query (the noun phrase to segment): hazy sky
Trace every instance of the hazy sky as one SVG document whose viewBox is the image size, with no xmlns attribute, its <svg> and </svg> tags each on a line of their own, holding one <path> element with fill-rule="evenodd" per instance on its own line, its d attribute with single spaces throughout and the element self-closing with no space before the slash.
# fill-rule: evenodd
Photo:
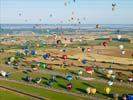
<svg viewBox="0 0 133 100">
<path fill-rule="evenodd" d="M 75 4 L 73 1 L 74 0 L 0 0 L 0 23 L 38 23 L 51 24 L 60 23 L 62 20 L 64 24 L 69 22 L 67 21 L 72 18 L 73 16 L 74 20 L 68 23 L 77 23 L 76 22 L 78 21 L 76 19 L 79 18 L 81 22 L 81 23 L 94 24 L 133 24 L 133 0 L 76 0 Z M 112 11 L 112 3 L 116 3 L 117 6 L 116 7 L 115 11 Z M 67 4 L 67 6 L 64 5 L 65 1 Z M 19 12 L 22 15 L 20 16 L 19 17 Z M 50 14 L 52 14 L 52 17 L 50 17 Z M 41 21 L 38 19 L 42 19 Z M 74 12 L 73 14 L 71 13 Z M 84 19 L 85 16 L 85 21 Z"/>
</svg>

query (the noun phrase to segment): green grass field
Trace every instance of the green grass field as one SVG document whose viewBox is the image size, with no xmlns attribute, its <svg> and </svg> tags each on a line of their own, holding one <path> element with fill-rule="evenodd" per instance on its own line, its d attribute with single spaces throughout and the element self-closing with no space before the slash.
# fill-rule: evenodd
<svg viewBox="0 0 133 100">
<path fill-rule="evenodd" d="M 0 100 L 32 100 L 32 99 L 26 96 L 17 94 L 13 92 L 4 90 L 1 89 L 0 92 Z"/>
</svg>

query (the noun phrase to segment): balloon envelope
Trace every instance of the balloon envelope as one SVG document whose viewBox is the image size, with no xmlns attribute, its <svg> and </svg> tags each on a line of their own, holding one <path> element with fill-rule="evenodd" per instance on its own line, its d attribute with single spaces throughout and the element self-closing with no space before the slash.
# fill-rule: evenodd
<svg viewBox="0 0 133 100">
<path fill-rule="evenodd" d="M 111 88 L 110 87 L 106 87 L 105 90 L 107 94 L 109 94 L 111 90 Z"/>
<path fill-rule="evenodd" d="M 109 86 L 112 86 L 113 85 L 113 81 L 110 80 L 108 83 Z"/>
<path fill-rule="evenodd" d="M 90 89 L 92 88 L 88 87 L 86 90 L 87 93 L 90 94 Z"/>
<path fill-rule="evenodd" d="M 96 89 L 95 88 L 91 88 L 90 90 L 91 94 L 95 94 L 96 93 Z"/>
<path fill-rule="evenodd" d="M 120 40 L 121 39 L 121 35 L 117 35 L 117 39 Z"/>
<path fill-rule="evenodd" d="M 70 90 L 72 89 L 72 83 L 68 83 L 70 84 L 67 84 L 67 89 Z"/>
<path fill-rule="evenodd" d="M 123 45 L 119 45 L 120 50 L 123 50 L 124 48 L 124 46 Z"/>
<path fill-rule="evenodd" d="M 69 81 L 70 81 L 74 78 L 70 75 L 69 75 L 65 78 Z"/>
<path fill-rule="evenodd" d="M 86 68 L 85 69 L 86 73 L 91 74 L 93 73 L 93 68 L 89 67 L 88 67 Z"/>
</svg>

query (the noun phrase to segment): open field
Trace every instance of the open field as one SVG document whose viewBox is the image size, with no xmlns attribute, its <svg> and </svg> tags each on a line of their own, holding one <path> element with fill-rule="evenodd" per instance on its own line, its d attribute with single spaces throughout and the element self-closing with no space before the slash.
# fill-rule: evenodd
<svg viewBox="0 0 133 100">
<path fill-rule="evenodd" d="M 83 40 L 82 42 L 76 41 L 70 43 L 61 39 L 62 44 L 56 47 L 51 44 L 42 46 L 36 46 L 41 41 L 34 41 L 34 38 L 29 38 L 22 37 L 22 42 L 23 40 L 30 41 L 30 43 L 25 45 L 29 45 L 29 50 L 35 49 L 38 53 L 35 55 L 31 55 L 26 56 L 24 55 L 20 56 L 16 56 L 17 51 L 23 54 L 23 49 L 20 44 L 20 42 L 13 43 L 9 42 L 3 42 L 1 46 L 6 50 L 1 54 L 0 61 L 0 69 L 6 72 L 10 72 L 12 74 L 7 78 L 0 76 L 0 85 L 5 86 L 16 89 L 21 91 L 53 100 L 61 100 L 64 98 L 66 98 L 62 100 L 85 100 L 88 98 L 95 100 L 96 98 L 107 99 L 113 99 L 113 94 L 117 92 L 120 96 L 123 94 L 132 94 L 132 88 L 133 83 L 128 81 L 128 76 L 133 77 L 133 56 L 132 58 L 133 48 L 132 43 L 112 41 L 107 47 L 101 46 L 100 44 L 104 40 L 95 40 L 95 36 L 93 40 Z M 16 100 L 18 99 L 29 100 L 29 97 L 20 95 L 16 93 L 2 89 L 5 92 L 0 94 L 4 96 L 1 96 L 2 100 L 6 99 L 5 95 L 9 95 L 12 99 Z M 107 77 L 107 72 L 111 69 L 116 77 L 113 81 L 114 82 L 112 86 L 107 85 L 110 78 Z M 5 64 L 6 60 L 7 62 L 10 57 L 15 57 L 18 62 L 17 68 L 12 64 Z M 87 87 L 96 88 L 97 93 L 93 95 L 86 92 Z M 56 76 L 56 82 L 51 86 L 49 86 L 49 81 L 53 75 Z M 92 75 L 86 73 L 85 68 L 87 67 L 92 67 L 94 71 Z M 122 55 L 118 45 L 123 44 L 126 52 L 126 54 Z M 49 66 L 46 68 L 42 68 L 37 65 L 37 62 L 46 63 Z M 73 81 L 66 81 L 66 75 L 70 73 L 73 77 Z M 33 80 L 39 76 L 42 80 L 38 85 Z M 27 76 L 32 77 L 32 82 L 27 82 L 23 79 Z M 69 92 L 66 87 L 68 83 L 72 83 L 73 87 Z M 50 53 L 50 58 L 45 60 L 42 56 L 46 53 Z M 106 94 L 105 87 L 110 87 L 111 89 L 110 94 Z M 79 75 L 77 74 L 78 70 L 83 70 L 83 74 Z M 62 57 L 62 55 L 67 55 L 67 59 L 65 61 Z M 88 52 L 87 48 L 91 48 L 93 45 L 93 50 Z M 33 64 L 37 69 L 35 72 L 32 68 Z M 93 80 L 84 80 L 79 78 L 84 78 L 91 79 Z M 82 51 L 83 46 L 87 51 L 83 52 Z M 87 61 L 84 63 L 81 61 L 85 59 Z M 65 48 L 66 52 L 60 51 Z M 42 39 L 46 39 L 48 37 L 41 37 Z M 64 66 L 64 61 L 68 65 Z M 49 39 L 48 42 L 52 42 Z M 68 46 L 64 46 L 65 43 Z M 121 72 L 121 75 L 117 74 Z M 109 67 L 111 64 L 112 68 Z M 6 79 L 8 80 L 1 80 Z"/>
</svg>

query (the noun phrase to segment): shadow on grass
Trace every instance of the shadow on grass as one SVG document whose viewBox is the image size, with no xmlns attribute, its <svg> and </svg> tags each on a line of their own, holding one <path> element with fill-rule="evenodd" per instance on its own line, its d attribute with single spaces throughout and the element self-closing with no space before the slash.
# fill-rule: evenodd
<svg viewBox="0 0 133 100">
<path fill-rule="evenodd" d="M 49 79 L 45 77 L 41 77 L 43 78 L 42 79 L 47 80 Z"/>
<path fill-rule="evenodd" d="M 26 71 L 21 71 L 25 74 L 28 74 L 28 72 Z"/>
<path fill-rule="evenodd" d="M 62 85 L 63 84 L 58 84 L 58 86 L 64 89 L 67 89 L 66 86 Z"/>
<path fill-rule="evenodd" d="M 62 76 L 57 75 L 56 78 L 67 80 Z"/>
<path fill-rule="evenodd" d="M 49 86 L 48 82 L 41 82 L 44 84 L 48 86 Z"/>
<path fill-rule="evenodd" d="M 73 71 L 68 71 L 72 74 L 77 75 L 77 73 Z"/>
<path fill-rule="evenodd" d="M 84 93 L 86 93 L 86 90 L 80 88 L 76 88 L 77 91 Z"/>
<path fill-rule="evenodd" d="M 90 87 L 95 88 L 95 87 L 87 83 L 83 82 L 82 83 L 82 84 L 87 86 Z"/>
</svg>

